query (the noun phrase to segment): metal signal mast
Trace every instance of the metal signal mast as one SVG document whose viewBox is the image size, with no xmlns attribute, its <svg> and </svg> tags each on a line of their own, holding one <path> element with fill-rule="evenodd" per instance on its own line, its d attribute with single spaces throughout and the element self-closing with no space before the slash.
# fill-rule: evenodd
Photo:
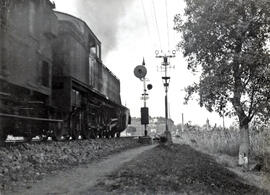
<svg viewBox="0 0 270 195">
<path fill-rule="evenodd" d="M 143 81 L 143 85 L 144 89 L 142 96 L 142 98 L 141 98 L 144 102 L 144 107 L 141 107 L 141 124 L 144 125 L 144 136 L 147 136 L 147 124 L 149 124 L 149 110 L 147 106 L 146 108 L 146 101 L 149 97 L 148 96 L 147 90 L 151 90 L 153 85 L 149 84 L 146 86 L 146 78 L 147 70 L 145 66 L 145 62 L 143 58 L 143 60 L 142 65 L 139 65 L 135 67 L 134 71 L 134 75 L 142 81 Z M 147 87 L 147 89 L 145 88 Z"/>
<path fill-rule="evenodd" d="M 164 71 L 164 76 L 162 76 L 162 79 L 165 90 L 165 117 L 166 123 L 165 128 L 165 132 L 164 132 L 168 141 L 171 142 L 171 135 L 168 126 L 168 89 L 170 81 L 170 77 L 168 75 L 168 69 L 171 68 L 170 63 L 168 60 L 170 58 L 171 58 L 175 57 L 176 51 L 174 50 L 172 51 L 172 55 L 169 55 L 165 54 L 159 55 L 160 52 L 157 49 L 155 53 L 157 58 L 162 58 L 163 60 L 163 62 L 161 64 L 160 69 L 163 73 Z M 162 51 L 161 52 L 162 54 Z"/>
</svg>

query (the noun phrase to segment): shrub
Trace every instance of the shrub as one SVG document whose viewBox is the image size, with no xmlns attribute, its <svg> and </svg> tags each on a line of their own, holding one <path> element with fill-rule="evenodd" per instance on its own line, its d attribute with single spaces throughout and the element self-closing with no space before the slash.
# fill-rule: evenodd
<svg viewBox="0 0 270 195">
<path fill-rule="evenodd" d="M 163 143 L 167 142 L 167 138 L 165 136 L 161 136 L 160 138 L 160 142 Z"/>
</svg>

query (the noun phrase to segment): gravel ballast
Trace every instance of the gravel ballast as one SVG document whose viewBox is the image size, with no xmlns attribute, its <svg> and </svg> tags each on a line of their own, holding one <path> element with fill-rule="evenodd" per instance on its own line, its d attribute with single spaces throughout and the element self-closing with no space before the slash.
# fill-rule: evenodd
<svg viewBox="0 0 270 195">
<path fill-rule="evenodd" d="M 0 147 L 0 192 L 16 191 L 19 189 L 27 188 L 37 181 L 42 179 L 45 176 L 49 174 L 55 174 L 60 170 L 64 170 L 80 164 L 89 163 L 93 161 L 98 160 L 111 154 L 131 148 L 137 147 L 143 145 L 138 143 L 138 140 L 133 138 L 116 138 L 114 139 L 81 140 L 65 142 L 53 142 L 23 143 L 12 145 L 12 144 L 5 147 Z"/>
</svg>

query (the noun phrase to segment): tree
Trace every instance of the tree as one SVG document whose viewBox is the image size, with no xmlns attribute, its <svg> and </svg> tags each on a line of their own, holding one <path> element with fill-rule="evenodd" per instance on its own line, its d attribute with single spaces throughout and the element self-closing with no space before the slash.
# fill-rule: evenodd
<svg viewBox="0 0 270 195">
<path fill-rule="evenodd" d="M 222 115 L 236 115 L 238 119 L 240 128 L 241 140 L 239 152 L 239 157 L 244 154 L 248 160 L 249 146 L 249 132 L 248 127 L 250 122 L 254 116 L 262 116 L 268 119 L 270 111 L 270 66 L 269 47 L 270 27 L 270 2 L 267 0 L 186 0 L 186 5 L 185 14 L 183 17 L 179 14 L 175 16 L 174 20 L 175 24 L 175 30 L 182 33 L 183 40 L 177 46 L 183 51 L 184 55 L 188 60 L 188 68 L 195 72 L 199 70 L 200 74 L 200 81 L 186 88 L 187 94 L 185 98 L 187 103 L 193 93 L 198 93 L 200 97 L 200 105 L 205 107 L 210 111 L 215 111 Z"/>
</svg>

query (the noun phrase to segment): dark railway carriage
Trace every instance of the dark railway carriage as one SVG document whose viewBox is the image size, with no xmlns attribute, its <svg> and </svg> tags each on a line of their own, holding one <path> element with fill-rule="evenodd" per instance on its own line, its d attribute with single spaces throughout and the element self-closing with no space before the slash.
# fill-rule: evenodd
<svg viewBox="0 0 270 195">
<path fill-rule="evenodd" d="M 108 137 L 119 136 L 121 131 L 126 128 L 129 118 L 129 110 L 121 104 L 119 79 L 114 76 L 109 69 L 102 64 L 101 55 L 101 43 L 89 28 L 86 23 L 75 17 L 62 13 L 53 11 L 54 5 L 48 0 L 36 0 L 22 1 L 1 0 L 0 29 L 0 82 L 0 143 L 9 135 L 22 136 L 29 140 L 34 136 L 38 135 L 46 139 L 49 135 L 58 140 L 63 137 L 77 139 L 80 134 L 83 138 Z"/>
<path fill-rule="evenodd" d="M 51 88 L 52 68 L 52 42 L 57 35 L 57 18 L 53 10 L 54 6 L 49 0 L 35 0 L 23 1 L 1 0 L 0 11 L 0 103 L 0 141 L 3 140 L 10 134 L 17 136 L 23 136 L 27 139 L 31 139 L 35 135 L 42 135 L 44 130 L 53 129 L 54 122 L 56 126 L 62 120 L 56 120 L 57 111 L 51 105 L 51 96 L 52 92 Z"/>
</svg>

